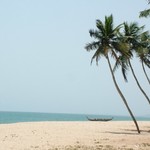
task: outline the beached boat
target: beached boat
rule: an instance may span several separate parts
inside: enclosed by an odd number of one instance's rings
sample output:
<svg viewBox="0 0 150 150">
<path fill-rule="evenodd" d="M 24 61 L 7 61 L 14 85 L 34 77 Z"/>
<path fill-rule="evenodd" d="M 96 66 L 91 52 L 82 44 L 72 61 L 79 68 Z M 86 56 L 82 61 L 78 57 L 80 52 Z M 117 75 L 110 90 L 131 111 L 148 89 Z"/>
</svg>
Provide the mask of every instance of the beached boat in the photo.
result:
<svg viewBox="0 0 150 150">
<path fill-rule="evenodd" d="M 106 122 L 107 121 L 111 121 L 113 118 L 114 117 L 106 119 L 104 118 L 93 118 L 93 119 L 88 117 L 86 118 L 90 121 L 102 121 Z"/>
</svg>

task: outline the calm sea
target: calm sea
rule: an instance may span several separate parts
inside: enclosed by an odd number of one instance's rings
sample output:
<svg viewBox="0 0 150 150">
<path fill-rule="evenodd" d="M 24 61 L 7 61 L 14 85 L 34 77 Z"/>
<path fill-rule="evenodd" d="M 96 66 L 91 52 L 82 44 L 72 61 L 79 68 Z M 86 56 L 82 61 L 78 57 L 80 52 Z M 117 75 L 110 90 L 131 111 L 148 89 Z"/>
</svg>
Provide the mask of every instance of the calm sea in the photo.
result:
<svg viewBox="0 0 150 150">
<path fill-rule="evenodd" d="M 95 115 L 77 114 L 72 114 L 48 113 L 42 113 L 24 112 L 2 112 L 1 110 L 0 115 L 0 124 L 14 123 L 21 122 L 28 122 L 51 121 L 87 121 L 86 115 L 87 116 L 91 118 L 109 118 L 113 117 L 113 120 L 116 121 L 128 121 L 132 119 L 130 117 L 122 116 L 115 116 Z M 150 121 L 150 117 L 136 117 L 137 120 L 142 121 Z"/>
</svg>

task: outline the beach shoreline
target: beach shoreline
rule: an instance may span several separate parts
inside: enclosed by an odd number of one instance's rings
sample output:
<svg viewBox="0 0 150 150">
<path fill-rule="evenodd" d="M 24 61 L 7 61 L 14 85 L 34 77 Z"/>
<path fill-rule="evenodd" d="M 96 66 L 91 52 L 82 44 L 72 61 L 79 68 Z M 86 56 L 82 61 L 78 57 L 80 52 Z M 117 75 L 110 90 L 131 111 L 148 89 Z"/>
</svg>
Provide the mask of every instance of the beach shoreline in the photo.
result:
<svg viewBox="0 0 150 150">
<path fill-rule="evenodd" d="M 0 132 L 1 130 L 0 139 L 0 149 L 3 150 L 56 150 L 61 149 L 74 150 L 78 149 L 83 150 L 90 149 L 88 150 L 106 149 L 110 150 L 119 149 L 142 149 L 146 150 L 150 149 L 150 121 L 138 121 L 139 126 L 141 131 L 141 135 L 137 133 L 135 125 L 132 121 L 119 121 L 101 122 L 79 121 L 51 121 L 49 122 L 28 122 L 8 124 L 0 124 Z"/>
</svg>

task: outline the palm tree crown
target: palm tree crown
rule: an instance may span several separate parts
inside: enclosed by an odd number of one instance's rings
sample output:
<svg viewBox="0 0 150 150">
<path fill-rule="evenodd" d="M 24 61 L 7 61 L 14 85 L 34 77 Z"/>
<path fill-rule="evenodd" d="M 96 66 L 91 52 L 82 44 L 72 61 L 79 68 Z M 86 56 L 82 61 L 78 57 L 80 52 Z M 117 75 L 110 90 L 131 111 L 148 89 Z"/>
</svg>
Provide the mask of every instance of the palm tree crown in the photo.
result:
<svg viewBox="0 0 150 150">
<path fill-rule="evenodd" d="M 137 78 L 131 63 L 130 59 L 132 58 L 134 52 L 138 57 L 139 57 L 141 62 L 142 62 L 142 66 L 145 74 L 146 72 L 144 68 L 143 63 L 144 63 L 148 66 L 150 65 L 149 56 L 148 58 L 149 51 L 148 47 L 149 43 L 149 35 L 147 31 L 145 32 L 143 32 L 144 26 L 139 27 L 137 23 L 133 23 L 129 24 L 127 22 L 125 23 L 124 24 L 124 31 L 122 35 L 121 33 L 121 41 L 123 41 L 124 45 L 128 45 L 125 47 L 124 47 L 129 54 L 130 55 L 125 55 L 122 53 L 119 57 L 119 58 L 116 62 L 116 66 L 118 66 L 117 64 L 121 62 L 122 66 L 122 67 L 126 68 L 130 67 L 130 68 L 138 86 L 141 91 L 149 103 L 150 105 L 150 100 L 149 98 L 141 86 Z M 124 75 L 125 80 L 127 80 L 126 74 L 125 69 L 123 70 L 122 68 L 123 77 Z M 149 80 L 147 74 L 146 76 L 149 82 Z M 122 47 L 117 48 L 120 49 L 122 49 Z"/>
<path fill-rule="evenodd" d="M 93 37 L 98 41 L 94 41 L 90 43 L 88 43 L 85 47 L 85 49 L 88 51 L 95 50 L 96 48 L 96 51 L 91 60 L 92 63 L 93 59 L 96 59 L 97 64 L 101 56 L 103 56 L 107 57 L 108 53 L 109 53 L 116 58 L 118 57 L 114 51 L 112 44 L 116 42 L 117 36 L 121 27 L 121 25 L 120 25 L 115 28 L 114 29 L 113 21 L 113 17 L 111 14 L 108 18 L 106 15 L 105 20 L 104 24 L 101 20 L 97 20 L 96 23 L 97 30 L 90 30 L 89 32 L 91 37 Z"/>
</svg>

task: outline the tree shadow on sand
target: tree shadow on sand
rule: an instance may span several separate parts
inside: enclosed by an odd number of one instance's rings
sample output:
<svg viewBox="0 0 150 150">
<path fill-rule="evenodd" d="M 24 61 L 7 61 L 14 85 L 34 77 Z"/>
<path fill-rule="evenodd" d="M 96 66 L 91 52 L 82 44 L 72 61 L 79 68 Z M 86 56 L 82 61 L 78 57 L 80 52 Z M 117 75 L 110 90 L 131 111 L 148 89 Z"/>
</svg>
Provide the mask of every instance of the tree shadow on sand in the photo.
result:
<svg viewBox="0 0 150 150">
<path fill-rule="evenodd" d="M 120 134 L 133 135 L 140 135 L 137 133 L 135 133 L 131 132 L 133 133 L 129 132 L 131 133 L 127 132 L 129 133 L 125 132 L 114 132 L 108 131 L 104 133 L 116 134 Z"/>
<path fill-rule="evenodd" d="M 107 133 L 116 134 L 120 134 L 133 135 L 139 135 L 139 133 L 137 133 L 137 130 L 125 129 L 123 130 L 125 131 L 113 131 L 115 132 L 109 131 L 104 132 Z M 142 134 L 143 133 L 149 133 L 150 135 L 150 130 L 140 130 Z M 127 132 L 126 133 L 126 131 L 127 131 Z"/>
</svg>

